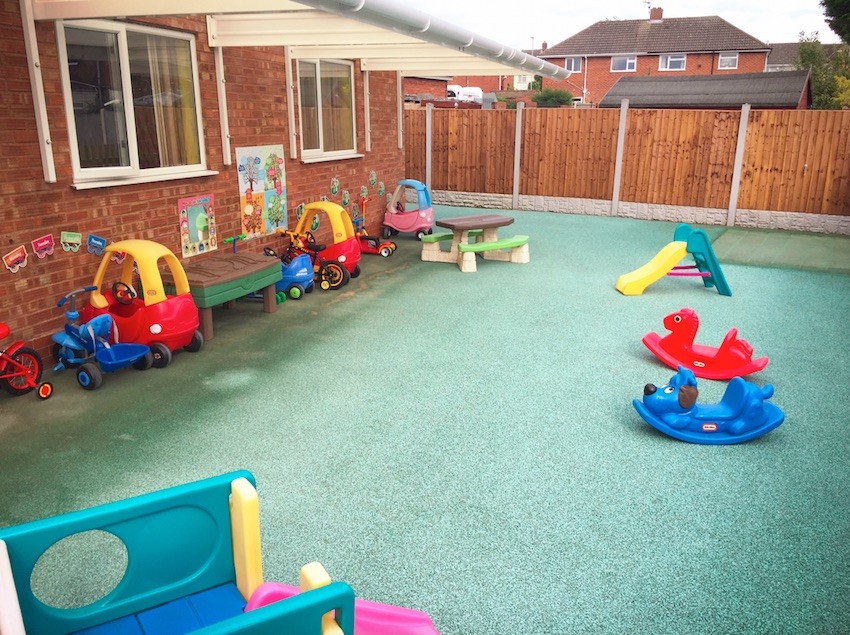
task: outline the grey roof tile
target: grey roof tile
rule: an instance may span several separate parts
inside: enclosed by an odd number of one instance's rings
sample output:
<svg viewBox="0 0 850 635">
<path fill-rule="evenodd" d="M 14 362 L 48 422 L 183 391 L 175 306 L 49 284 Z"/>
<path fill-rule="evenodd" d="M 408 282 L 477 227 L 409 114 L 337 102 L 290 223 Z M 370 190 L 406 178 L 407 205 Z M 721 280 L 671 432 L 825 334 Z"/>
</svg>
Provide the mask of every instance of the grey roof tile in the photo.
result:
<svg viewBox="0 0 850 635">
<path fill-rule="evenodd" d="M 755 108 L 791 108 L 796 106 L 807 87 L 808 70 L 765 73 L 750 73 L 730 75 L 715 75 L 676 77 L 621 77 L 600 102 L 599 107 L 618 107 L 622 99 L 629 99 L 629 107 L 662 108 L 739 108 L 746 102 Z M 808 100 L 812 98 L 808 87 Z"/>
<path fill-rule="evenodd" d="M 647 20 L 609 20 L 597 22 L 584 30 L 538 54 L 542 58 L 582 55 L 604 55 L 624 53 L 645 53 L 768 50 L 769 45 L 744 32 L 718 16 L 668 18 L 654 22 Z"/>
</svg>

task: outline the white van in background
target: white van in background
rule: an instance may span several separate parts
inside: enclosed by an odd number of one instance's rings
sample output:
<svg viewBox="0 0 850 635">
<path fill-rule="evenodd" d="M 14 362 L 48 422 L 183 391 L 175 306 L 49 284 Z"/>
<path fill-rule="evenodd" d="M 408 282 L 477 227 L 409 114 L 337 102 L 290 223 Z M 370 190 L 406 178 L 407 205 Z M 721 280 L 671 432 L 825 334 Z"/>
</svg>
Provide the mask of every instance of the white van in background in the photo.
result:
<svg viewBox="0 0 850 635">
<path fill-rule="evenodd" d="M 454 84 L 447 85 L 447 95 L 449 99 L 453 99 L 458 101 L 482 103 L 483 97 L 483 91 L 480 87 L 472 86 L 464 87 Z"/>
</svg>

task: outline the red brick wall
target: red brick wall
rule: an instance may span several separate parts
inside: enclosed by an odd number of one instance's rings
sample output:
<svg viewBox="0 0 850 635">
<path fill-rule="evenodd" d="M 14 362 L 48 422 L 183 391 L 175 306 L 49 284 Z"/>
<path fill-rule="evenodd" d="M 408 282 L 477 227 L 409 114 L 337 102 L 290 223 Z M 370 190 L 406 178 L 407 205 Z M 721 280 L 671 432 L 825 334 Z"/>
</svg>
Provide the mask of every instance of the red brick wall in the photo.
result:
<svg viewBox="0 0 850 635">
<path fill-rule="evenodd" d="M 611 57 L 597 57 L 581 61 L 587 62 L 581 73 L 576 73 L 566 80 L 554 80 L 543 77 L 543 88 L 557 88 L 567 90 L 575 96 L 581 96 L 586 74 L 587 102 L 598 103 L 616 82 L 620 77 L 657 75 L 671 77 L 697 75 L 750 73 L 764 71 L 766 57 L 765 53 L 741 53 L 738 59 L 738 68 L 733 70 L 717 69 L 717 56 L 710 54 L 688 54 L 685 71 L 659 71 L 659 56 L 638 56 L 636 72 L 610 72 Z M 560 67 L 564 65 L 564 60 L 547 59 Z"/>
<path fill-rule="evenodd" d="M 445 98 L 447 94 L 447 87 L 448 81 L 415 77 L 403 77 L 403 93 L 406 95 L 430 95 L 437 99 Z"/>
<path fill-rule="evenodd" d="M 220 239 L 241 233 L 235 151 L 237 147 L 284 143 L 290 228 L 294 226 L 294 207 L 324 195 L 339 204 L 343 189 L 351 192 L 350 210 L 354 211 L 362 186 L 367 186 L 373 199 L 367 206 L 367 228 L 376 231 L 382 214 L 376 186 L 369 186 L 370 171 L 374 171 L 389 195 L 404 175 L 404 155 L 397 142 L 397 101 L 395 73 L 370 73 L 372 151 L 365 152 L 362 75 L 355 66 L 357 150 L 366 157 L 310 164 L 290 159 L 283 47 L 231 48 L 223 50 L 231 141 L 232 165 L 223 164 L 213 51 L 207 45 L 206 22 L 202 17 L 161 19 L 148 22 L 199 34 L 196 38 L 207 167 L 220 173 L 214 176 L 83 190 L 73 190 L 69 145 L 53 23 L 39 23 L 36 29 L 58 182 L 50 184 L 44 182 L 18 2 L 4 3 L 0 11 L 0 57 L 3 61 L 3 89 L 0 93 L 0 194 L 4 220 L 0 235 L 0 256 L 23 244 L 29 254 L 28 265 L 15 274 L 0 268 L 0 320 L 8 323 L 15 337 L 30 340 L 45 356 L 49 367 L 50 334 L 60 329 L 64 319 L 55 302 L 68 291 L 90 284 L 100 259 L 84 251 L 75 253 L 58 250 L 41 261 L 33 255 L 30 241 L 51 232 L 57 242 L 62 230 L 101 235 L 110 242 L 130 238 L 152 239 L 180 254 L 176 207 L 178 198 L 209 193 L 215 195 L 217 228 Z M 285 239 L 275 236 L 239 244 L 240 250 L 259 251 L 268 243 L 281 250 Z M 338 177 L 341 190 L 334 196 L 330 191 L 330 181 Z"/>
<path fill-rule="evenodd" d="M 476 86 L 481 88 L 484 93 L 492 92 L 496 93 L 507 89 L 509 84 L 513 83 L 513 76 L 503 75 L 501 78 L 501 89 L 500 86 L 500 76 L 455 76 L 447 83 L 456 84 L 465 87 L 471 87 Z M 522 73 L 517 70 L 517 74 Z"/>
</svg>

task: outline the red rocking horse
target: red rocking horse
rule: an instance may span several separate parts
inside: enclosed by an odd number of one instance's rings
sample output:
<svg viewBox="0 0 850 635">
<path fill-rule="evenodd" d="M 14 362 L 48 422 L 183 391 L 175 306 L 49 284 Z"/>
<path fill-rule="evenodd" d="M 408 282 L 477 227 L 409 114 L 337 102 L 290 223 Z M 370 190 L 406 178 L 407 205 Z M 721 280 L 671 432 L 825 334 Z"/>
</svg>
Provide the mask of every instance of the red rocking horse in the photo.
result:
<svg viewBox="0 0 850 635">
<path fill-rule="evenodd" d="M 731 328 L 718 348 L 693 343 L 699 327 L 699 318 L 692 308 L 684 308 L 666 316 L 663 323 L 669 334 L 663 337 L 653 332 L 644 336 L 642 342 L 662 362 L 674 369 L 683 366 L 691 370 L 697 377 L 715 380 L 724 380 L 747 375 L 761 370 L 770 362 L 768 357 L 752 359 L 753 347 L 745 340 L 737 337 L 737 328 Z"/>
</svg>

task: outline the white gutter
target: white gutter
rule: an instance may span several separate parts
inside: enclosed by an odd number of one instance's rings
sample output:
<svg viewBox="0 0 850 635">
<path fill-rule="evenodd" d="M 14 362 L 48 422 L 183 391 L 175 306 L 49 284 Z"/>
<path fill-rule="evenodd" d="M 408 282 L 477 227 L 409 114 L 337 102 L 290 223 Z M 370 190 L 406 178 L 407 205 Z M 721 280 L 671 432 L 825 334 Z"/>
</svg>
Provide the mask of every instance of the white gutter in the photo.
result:
<svg viewBox="0 0 850 635">
<path fill-rule="evenodd" d="M 384 28 L 422 40 L 447 47 L 485 59 L 508 65 L 531 74 L 539 74 L 555 79 L 566 79 L 572 73 L 565 69 L 484 37 L 418 10 L 406 7 L 389 0 L 296 0 L 301 4 Z"/>
</svg>

